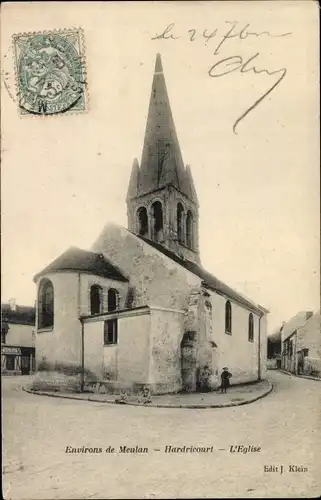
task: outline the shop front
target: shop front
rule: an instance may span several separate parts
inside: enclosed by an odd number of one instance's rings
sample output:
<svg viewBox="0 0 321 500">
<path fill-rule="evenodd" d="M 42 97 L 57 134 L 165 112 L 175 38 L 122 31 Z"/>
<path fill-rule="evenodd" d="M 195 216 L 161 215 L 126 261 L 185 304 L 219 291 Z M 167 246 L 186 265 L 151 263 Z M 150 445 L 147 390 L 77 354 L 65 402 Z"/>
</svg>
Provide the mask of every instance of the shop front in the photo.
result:
<svg viewBox="0 0 321 500">
<path fill-rule="evenodd" d="M 35 371 L 35 348 L 29 347 L 20 347 L 4 345 L 1 348 L 1 371 L 2 375 L 28 375 Z"/>
</svg>

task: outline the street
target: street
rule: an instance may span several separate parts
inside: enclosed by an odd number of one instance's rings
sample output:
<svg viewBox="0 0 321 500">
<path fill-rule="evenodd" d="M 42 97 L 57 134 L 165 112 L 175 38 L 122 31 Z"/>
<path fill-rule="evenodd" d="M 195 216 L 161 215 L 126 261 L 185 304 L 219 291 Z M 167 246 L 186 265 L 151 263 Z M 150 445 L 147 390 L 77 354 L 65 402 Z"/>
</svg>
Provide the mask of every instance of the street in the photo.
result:
<svg viewBox="0 0 321 500">
<path fill-rule="evenodd" d="M 268 377 L 276 386 L 270 395 L 251 404 L 230 408 L 206 409 L 179 409 L 136 407 L 60 399 L 29 394 L 21 390 L 22 377 L 2 377 L 3 411 L 3 494 L 6 499 L 65 499 L 148 498 L 288 497 L 312 497 L 321 494 L 320 463 L 320 408 L 321 382 L 293 377 L 283 373 L 268 371 Z M 184 447 L 212 447 L 212 453 L 165 453 L 165 446 Z M 102 448 L 103 453 L 65 453 L 68 446 L 72 448 Z M 120 446 L 148 448 L 148 453 L 119 453 Z M 237 445 L 251 446 L 253 450 L 237 452 Z M 291 465 L 301 467 L 302 470 L 288 471 Z M 116 449 L 115 453 L 105 453 L 108 447 Z M 280 473 L 282 464 L 285 472 Z"/>
</svg>

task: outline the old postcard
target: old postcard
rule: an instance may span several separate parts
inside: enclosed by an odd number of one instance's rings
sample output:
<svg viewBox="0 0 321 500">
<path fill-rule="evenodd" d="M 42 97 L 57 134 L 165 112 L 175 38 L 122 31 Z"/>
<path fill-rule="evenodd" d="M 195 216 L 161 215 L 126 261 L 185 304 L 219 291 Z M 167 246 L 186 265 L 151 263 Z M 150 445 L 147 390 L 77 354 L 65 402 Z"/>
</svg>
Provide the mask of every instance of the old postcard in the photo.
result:
<svg viewBox="0 0 321 500">
<path fill-rule="evenodd" d="M 320 470 L 321 384 L 319 173 L 319 13 L 316 1 L 277 1 L 139 2 L 4 2 L 1 11 L 2 292 L 1 353 L 3 432 L 3 497 L 8 500 L 76 499 L 291 498 L 319 497 L 321 490 Z"/>
</svg>

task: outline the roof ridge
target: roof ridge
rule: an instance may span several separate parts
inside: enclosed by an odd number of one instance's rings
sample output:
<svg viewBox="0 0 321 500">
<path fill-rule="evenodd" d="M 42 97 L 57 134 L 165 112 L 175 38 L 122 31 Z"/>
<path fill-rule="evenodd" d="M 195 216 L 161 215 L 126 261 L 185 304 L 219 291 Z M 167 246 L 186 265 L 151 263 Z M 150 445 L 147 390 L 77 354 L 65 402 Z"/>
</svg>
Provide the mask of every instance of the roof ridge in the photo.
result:
<svg viewBox="0 0 321 500">
<path fill-rule="evenodd" d="M 266 308 L 245 297 L 240 293 L 226 284 L 208 271 L 200 264 L 191 261 L 187 259 L 183 259 L 170 250 L 160 244 L 148 239 L 125 228 L 129 233 L 148 244 L 182 266 L 188 271 L 202 279 L 202 280 L 209 288 L 222 293 L 233 300 L 241 302 L 244 305 L 257 311 L 265 313 L 269 312 Z M 216 282 L 212 284 L 208 282 L 209 278 Z M 204 274 L 201 274 L 202 270 Z M 194 271 L 199 271 L 198 273 Z"/>
<path fill-rule="evenodd" d="M 105 257 L 107 256 L 102 252 L 97 253 L 102 256 L 107 263 L 111 265 L 121 274 L 129 281 L 129 280 L 128 276 L 126 276 L 122 269 L 118 268 L 120 267 L 114 264 L 109 256 Z"/>
<path fill-rule="evenodd" d="M 123 275 L 122 271 L 115 266 L 102 252 L 95 252 L 91 250 L 86 250 L 76 247 L 69 247 L 69 248 L 33 277 L 35 282 L 39 277 L 48 273 L 63 271 L 70 271 L 87 273 L 121 281 L 128 281 L 128 278 Z"/>
</svg>

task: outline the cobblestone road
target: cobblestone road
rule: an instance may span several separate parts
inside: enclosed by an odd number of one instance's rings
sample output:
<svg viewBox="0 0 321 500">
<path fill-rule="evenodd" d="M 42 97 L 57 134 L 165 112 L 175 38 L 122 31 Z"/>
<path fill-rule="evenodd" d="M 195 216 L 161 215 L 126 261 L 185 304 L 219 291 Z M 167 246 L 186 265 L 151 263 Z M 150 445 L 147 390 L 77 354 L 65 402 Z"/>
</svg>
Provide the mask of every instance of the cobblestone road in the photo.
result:
<svg viewBox="0 0 321 500">
<path fill-rule="evenodd" d="M 22 378 L 3 378 L 3 461 L 4 497 L 9 500 L 46 499 L 162 498 L 259 497 L 301 497 L 316 496 L 321 493 L 320 468 L 320 423 L 321 382 L 301 379 L 277 372 L 269 372 L 269 376 L 276 388 L 269 396 L 249 405 L 222 409 L 174 409 L 121 406 L 37 396 L 23 392 L 19 386 Z M 213 453 L 164 454 L 165 445 L 180 446 L 213 446 Z M 147 447 L 149 454 L 108 454 L 104 451 L 110 444 L 118 452 L 120 446 Z M 79 454 L 65 453 L 66 446 L 77 447 L 103 448 L 103 454 Z M 262 450 L 257 453 L 230 453 L 230 445 L 258 445 Z M 283 464 L 285 473 L 263 471 L 265 466 Z M 308 469 L 304 472 L 288 472 L 288 465 L 298 465 Z"/>
</svg>

